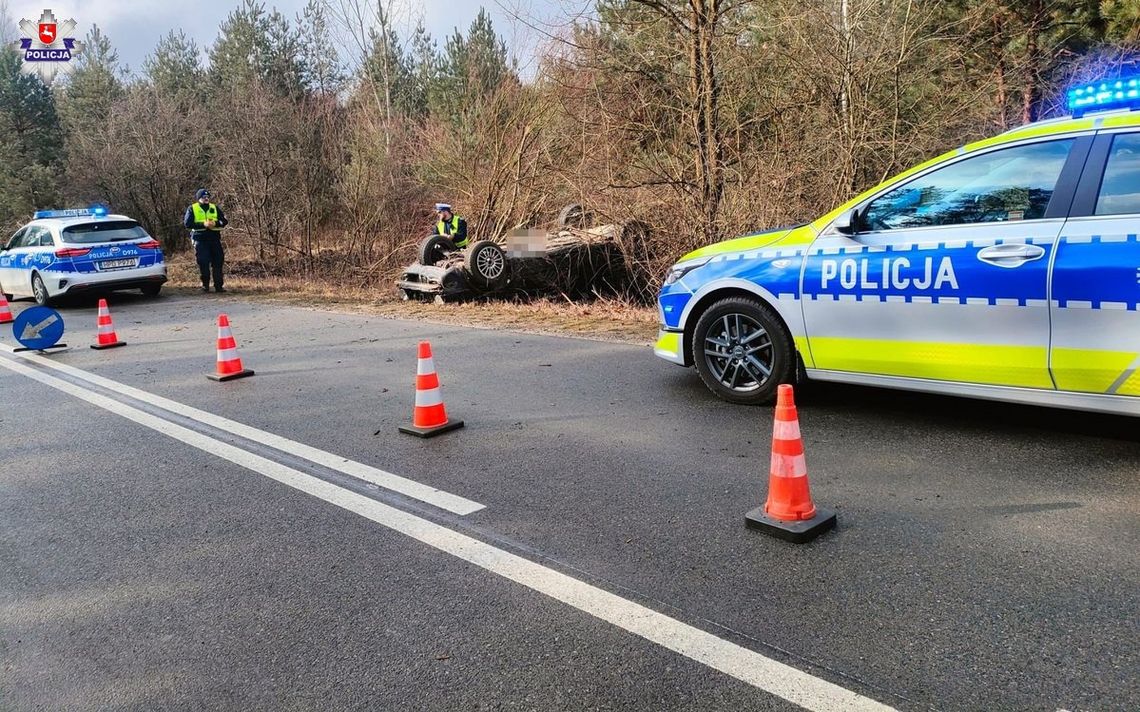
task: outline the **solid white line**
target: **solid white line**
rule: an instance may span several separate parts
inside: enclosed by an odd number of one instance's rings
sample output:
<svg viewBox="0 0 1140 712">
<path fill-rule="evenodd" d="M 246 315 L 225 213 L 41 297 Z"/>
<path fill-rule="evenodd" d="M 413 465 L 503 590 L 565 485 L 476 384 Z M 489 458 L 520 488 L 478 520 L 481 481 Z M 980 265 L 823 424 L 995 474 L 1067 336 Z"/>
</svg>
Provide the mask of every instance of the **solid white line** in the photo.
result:
<svg viewBox="0 0 1140 712">
<path fill-rule="evenodd" d="M 165 421 L 124 403 L 38 371 L 16 361 L 0 358 L 1 366 L 177 440 L 358 515 L 561 602 L 675 652 L 809 710 L 890 710 L 890 707 L 725 640 L 636 603 L 466 535 L 171 422 Z"/>
<path fill-rule="evenodd" d="M 485 505 L 368 465 L 361 463 L 180 403 L 56 361 L 28 354 L 19 354 L 40 365 L 50 368 L 198 422 L 273 448 L 462 516 L 484 509 Z M 11 347 L 0 345 L 0 349 L 11 352 Z"/>
</svg>

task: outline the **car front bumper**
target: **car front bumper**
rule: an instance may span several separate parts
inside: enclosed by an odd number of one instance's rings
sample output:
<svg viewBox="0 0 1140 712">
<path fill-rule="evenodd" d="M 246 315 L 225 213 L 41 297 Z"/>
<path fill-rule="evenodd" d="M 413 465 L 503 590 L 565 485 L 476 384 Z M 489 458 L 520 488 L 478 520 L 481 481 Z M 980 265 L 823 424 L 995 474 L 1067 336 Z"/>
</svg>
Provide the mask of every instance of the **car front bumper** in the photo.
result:
<svg viewBox="0 0 1140 712">
<path fill-rule="evenodd" d="M 657 340 L 654 346 L 654 352 L 656 356 L 675 364 L 683 366 L 687 365 L 685 361 L 683 343 L 683 333 L 678 331 L 672 331 L 663 329 L 659 330 Z"/>
</svg>

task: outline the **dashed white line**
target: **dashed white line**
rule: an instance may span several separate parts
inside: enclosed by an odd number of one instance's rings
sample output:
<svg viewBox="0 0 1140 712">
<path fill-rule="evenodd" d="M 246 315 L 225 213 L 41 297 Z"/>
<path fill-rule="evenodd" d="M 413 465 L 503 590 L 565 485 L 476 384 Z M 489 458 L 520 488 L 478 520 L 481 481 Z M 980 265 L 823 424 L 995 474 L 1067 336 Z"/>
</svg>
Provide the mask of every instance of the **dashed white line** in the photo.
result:
<svg viewBox="0 0 1140 712">
<path fill-rule="evenodd" d="M 295 456 L 411 498 L 462 516 L 484 509 L 485 505 L 389 472 L 327 452 L 311 446 L 186 405 L 50 359 L 27 354 L 22 356 L 38 364 L 178 415 Z M 12 353 L 12 347 L 0 344 L 0 349 Z"/>
</svg>

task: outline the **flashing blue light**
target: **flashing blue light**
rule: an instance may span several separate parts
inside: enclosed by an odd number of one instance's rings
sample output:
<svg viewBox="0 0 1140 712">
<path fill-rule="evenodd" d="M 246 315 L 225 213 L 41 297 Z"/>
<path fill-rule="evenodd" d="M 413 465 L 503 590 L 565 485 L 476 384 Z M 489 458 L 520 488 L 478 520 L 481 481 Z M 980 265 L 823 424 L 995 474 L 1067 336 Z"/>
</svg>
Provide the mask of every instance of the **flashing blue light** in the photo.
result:
<svg viewBox="0 0 1140 712">
<path fill-rule="evenodd" d="M 1067 106 L 1075 119 L 1090 111 L 1102 111 L 1123 108 L 1140 109 L 1140 78 L 1123 78 L 1071 88 L 1067 93 Z"/>
<path fill-rule="evenodd" d="M 59 210 L 39 210 L 34 213 L 33 219 L 76 217 L 88 216 L 97 217 L 106 217 L 108 213 L 108 208 L 101 205 L 95 205 L 88 208 L 65 209 Z"/>
</svg>

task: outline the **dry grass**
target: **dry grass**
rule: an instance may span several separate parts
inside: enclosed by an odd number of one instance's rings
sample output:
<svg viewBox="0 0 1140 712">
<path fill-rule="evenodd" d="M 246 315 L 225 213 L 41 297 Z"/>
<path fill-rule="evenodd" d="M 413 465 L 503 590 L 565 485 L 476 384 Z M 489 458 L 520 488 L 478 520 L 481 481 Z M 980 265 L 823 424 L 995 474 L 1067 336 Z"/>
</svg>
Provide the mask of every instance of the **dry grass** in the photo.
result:
<svg viewBox="0 0 1140 712">
<path fill-rule="evenodd" d="M 311 307 L 328 310 L 517 331 L 528 333 L 564 335 L 641 344 L 652 343 L 657 327 L 657 312 L 652 308 L 627 305 L 615 300 L 596 300 L 586 304 L 546 299 L 527 302 L 513 302 L 490 300 L 442 304 L 402 301 L 393 285 L 369 288 L 336 283 L 327 278 L 306 278 L 298 276 L 250 276 L 256 272 L 237 262 L 227 269 L 226 286 L 233 289 L 237 296 L 266 302 Z M 197 291 L 199 283 L 197 268 L 189 255 L 177 255 L 168 260 L 168 291 L 191 294 Z"/>
</svg>

